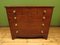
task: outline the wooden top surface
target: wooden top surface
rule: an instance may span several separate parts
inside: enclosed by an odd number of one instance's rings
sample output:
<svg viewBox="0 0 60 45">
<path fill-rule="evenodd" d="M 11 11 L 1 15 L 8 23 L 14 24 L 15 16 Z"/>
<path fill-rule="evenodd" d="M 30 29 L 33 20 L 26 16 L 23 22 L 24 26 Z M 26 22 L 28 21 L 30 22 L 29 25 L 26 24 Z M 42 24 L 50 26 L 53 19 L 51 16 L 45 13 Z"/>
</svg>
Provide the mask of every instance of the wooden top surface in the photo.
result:
<svg viewBox="0 0 60 45">
<path fill-rule="evenodd" d="M 54 8 L 54 6 L 4 6 L 7 8 L 8 7 L 12 7 L 10 8 L 15 7 L 31 7 L 29 8 L 34 7 L 38 8 L 40 7 L 44 8 L 42 7 L 48 8 L 46 7 L 50 8 Z"/>
</svg>

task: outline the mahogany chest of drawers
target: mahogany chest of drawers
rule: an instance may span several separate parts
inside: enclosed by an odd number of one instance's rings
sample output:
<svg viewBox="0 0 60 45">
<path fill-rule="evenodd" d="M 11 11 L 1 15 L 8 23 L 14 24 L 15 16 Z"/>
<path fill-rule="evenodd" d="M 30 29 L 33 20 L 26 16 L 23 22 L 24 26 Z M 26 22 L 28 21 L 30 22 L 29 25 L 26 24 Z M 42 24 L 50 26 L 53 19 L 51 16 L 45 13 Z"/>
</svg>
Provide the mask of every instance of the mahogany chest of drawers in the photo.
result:
<svg viewBox="0 0 60 45">
<path fill-rule="evenodd" d="M 8 6 L 10 7 L 6 7 L 7 15 L 9 23 L 11 33 L 12 37 L 12 39 L 19 38 L 17 37 L 24 38 L 35 38 L 40 37 L 38 38 L 42 37 L 46 39 L 47 39 L 49 30 L 50 23 L 52 15 L 53 9 L 53 7 L 51 6 Z"/>
</svg>

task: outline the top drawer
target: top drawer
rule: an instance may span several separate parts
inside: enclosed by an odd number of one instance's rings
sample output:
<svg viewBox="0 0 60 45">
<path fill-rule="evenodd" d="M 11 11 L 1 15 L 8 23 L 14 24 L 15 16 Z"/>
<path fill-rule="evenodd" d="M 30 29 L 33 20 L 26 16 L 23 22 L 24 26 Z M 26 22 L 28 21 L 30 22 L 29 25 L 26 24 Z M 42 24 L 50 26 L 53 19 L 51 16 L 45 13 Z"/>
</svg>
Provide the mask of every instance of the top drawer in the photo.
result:
<svg viewBox="0 0 60 45">
<path fill-rule="evenodd" d="M 7 10 L 8 15 L 13 15 L 14 14 L 19 15 L 32 14 L 34 15 L 38 13 L 41 14 L 41 13 L 45 15 L 46 14 L 50 12 L 51 10 L 52 12 L 52 8 L 46 7 L 32 7 L 34 8 L 30 7 L 8 7 L 6 8 Z"/>
</svg>

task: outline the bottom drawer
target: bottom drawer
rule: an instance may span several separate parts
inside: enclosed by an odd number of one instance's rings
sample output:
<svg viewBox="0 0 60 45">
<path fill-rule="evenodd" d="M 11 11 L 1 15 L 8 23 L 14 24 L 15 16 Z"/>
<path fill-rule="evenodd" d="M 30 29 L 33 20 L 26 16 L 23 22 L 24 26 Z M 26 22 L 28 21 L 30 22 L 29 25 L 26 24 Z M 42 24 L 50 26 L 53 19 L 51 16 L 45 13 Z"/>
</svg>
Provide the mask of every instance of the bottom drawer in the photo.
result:
<svg viewBox="0 0 60 45">
<path fill-rule="evenodd" d="M 46 31 L 42 32 L 41 30 L 41 33 L 38 33 L 34 34 L 36 33 L 31 34 L 33 33 L 29 34 L 21 34 L 20 31 L 15 30 L 14 34 L 13 32 L 14 36 L 13 34 L 13 39 L 16 38 L 43 38 L 47 39 L 48 35 L 49 34 L 43 33 Z"/>
<path fill-rule="evenodd" d="M 48 37 L 48 35 L 44 34 L 37 34 L 39 35 L 34 35 L 28 36 L 16 35 L 15 39 L 16 38 L 23 38 L 27 39 L 30 38 L 28 39 L 35 38 L 42 38 L 47 39 Z"/>
</svg>

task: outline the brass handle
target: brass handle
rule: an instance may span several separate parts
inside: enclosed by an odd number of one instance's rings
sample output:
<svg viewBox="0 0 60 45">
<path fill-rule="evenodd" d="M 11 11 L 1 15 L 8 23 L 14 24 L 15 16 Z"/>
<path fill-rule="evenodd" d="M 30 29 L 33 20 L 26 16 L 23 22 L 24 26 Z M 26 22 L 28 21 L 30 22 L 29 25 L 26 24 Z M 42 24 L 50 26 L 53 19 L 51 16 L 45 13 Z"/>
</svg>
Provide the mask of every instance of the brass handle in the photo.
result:
<svg viewBox="0 0 60 45">
<path fill-rule="evenodd" d="M 16 19 L 16 17 L 13 18 Z"/>
<path fill-rule="evenodd" d="M 45 26 L 44 22 L 42 25 L 43 26 Z"/>
<path fill-rule="evenodd" d="M 41 32 L 42 33 L 44 33 L 42 29 Z"/>
<path fill-rule="evenodd" d="M 48 11 L 44 10 L 43 12 L 46 13 Z"/>
<path fill-rule="evenodd" d="M 18 33 L 18 30 L 15 32 Z"/>
<path fill-rule="evenodd" d="M 14 11 L 13 9 L 13 13 L 16 13 L 15 9 Z"/>
<path fill-rule="evenodd" d="M 46 19 L 45 15 L 44 17 L 43 15 L 43 19 Z"/>
<path fill-rule="evenodd" d="M 17 26 L 17 24 L 14 25 Z"/>
</svg>

